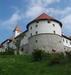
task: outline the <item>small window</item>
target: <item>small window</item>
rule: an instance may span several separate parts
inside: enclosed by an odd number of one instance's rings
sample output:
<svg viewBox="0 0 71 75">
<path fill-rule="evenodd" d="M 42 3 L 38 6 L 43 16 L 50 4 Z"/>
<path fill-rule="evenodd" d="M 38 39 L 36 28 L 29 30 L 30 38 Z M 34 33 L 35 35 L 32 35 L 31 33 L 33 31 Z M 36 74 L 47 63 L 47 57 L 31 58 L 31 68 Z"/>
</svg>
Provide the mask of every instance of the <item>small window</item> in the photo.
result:
<svg viewBox="0 0 71 75">
<path fill-rule="evenodd" d="M 55 33 L 57 32 L 53 31 L 55 35 Z"/>
<path fill-rule="evenodd" d="M 35 25 L 36 29 L 38 25 Z"/>
<path fill-rule="evenodd" d="M 36 21 L 36 23 L 39 23 L 39 21 Z"/>
<path fill-rule="evenodd" d="M 65 46 L 64 49 L 66 49 Z"/>
<path fill-rule="evenodd" d="M 68 40 L 66 40 L 66 43 L 68 43 Z"/>
<path fill-rule="evenodd" d="M 39 41 L 36 40 L 35 42 L 37 43 Z"/>
<path fill-rule="evenodd" d="M 55 27 L 55 24 L 53 24 L 53 27 Z"/>
<path fill-rule="evenodd" d="M 50 20 L 48 20 L 48 23 L 50 23 Z"/>
<path fill-rule="evenodd" d="M 71 41 L 70 44 L 71 46 Z"/>
<path fill-rule="evenodd" d="M 64 43 L 64 38 L 63 41 Z"/>
<path fill-rule="evenodd" d="M 36 34 L 38 34 L 38 31 L 36 31 Z"/>
<path fill-rule="evenodd" d="M 21 51 L 24 51 L 23 47 L 22 49 L 21 47 Z"/>
<path fill-rule="evenodd" d="M 60 43 L 62 42 L 60 41 L 59 41 Z"/>
<path fill-rule="evenodd" d="M 32 29 L 32 27 L 29 28 Z"/>
<path fill-rule="evenodd" d="M 30 35 L 32 36 L 32 32 Z"/>
</svg>

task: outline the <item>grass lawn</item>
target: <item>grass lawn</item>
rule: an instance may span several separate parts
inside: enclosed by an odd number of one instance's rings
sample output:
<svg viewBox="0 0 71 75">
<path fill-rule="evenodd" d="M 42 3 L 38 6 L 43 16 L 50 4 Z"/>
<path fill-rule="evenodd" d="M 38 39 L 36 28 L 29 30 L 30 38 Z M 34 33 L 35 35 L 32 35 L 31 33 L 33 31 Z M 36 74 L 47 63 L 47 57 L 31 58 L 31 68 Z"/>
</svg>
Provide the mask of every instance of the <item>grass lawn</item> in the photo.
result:
<svg viewBox="0 0 71 75">
<path fill-rule="evenodd" d="M 0 75 L 71 75 L 71 64 L 69 63 L 61 65 L 57 65 L 51 66 L 48 65 L 49 60 L 46 61 L 34 62 L 31 61 L 31 55 L 0 55 Z"/>
</svg>

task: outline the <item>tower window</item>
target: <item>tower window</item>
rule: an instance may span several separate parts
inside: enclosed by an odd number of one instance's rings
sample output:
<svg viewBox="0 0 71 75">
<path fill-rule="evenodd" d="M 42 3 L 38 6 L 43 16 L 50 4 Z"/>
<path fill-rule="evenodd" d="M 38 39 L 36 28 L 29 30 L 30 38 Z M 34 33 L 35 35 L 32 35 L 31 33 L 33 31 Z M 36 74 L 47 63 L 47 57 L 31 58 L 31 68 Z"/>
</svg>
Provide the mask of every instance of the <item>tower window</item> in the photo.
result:
<svg viewBox="0 0 71 75">
<path fill-rule="evenodd" d="M 38 34 L 38 31 L 36 31 L 36 34 Z"/>
<path fill-rule="evenodd" d="M 50 23 L 50 20 L 48 20 L 48 23 Z"/>
<path fill-rule="evenodd" d="M 32 36 L 32 32 L 30 35 Z"/>
<path fill-rule="evenodd" d="M 66 40 L 66 43 L 68 43 L 68 40 Z"/>
<path fill-rule="evenodd" d="M 64 38 L 63 41 L 64 43 Z"/>
<path fill-rule="evenodd" d="M 39 41 L 36 40 L 35 42 L 37 43 Z"/>
<path fill-rule="evenodd" d="M 29 28 L 32 29 L 32 27 Z"/>
<path fill-rule="evenodd" d="M 57 32 L 53 31 L 55 35 L 55 33 Z"/>
<path fill-rule="evenodd" d="M 71 46 L 71 41 L 70 44 Z"/>
<path fill-rule="evenodd" d="M 35 25 L 36 29 L 38 25 Z"/>
<path fill-rule="evenodd" d="M 55 24 L 53 24 L 53 27 L 55 27 Z"/>
</svg>

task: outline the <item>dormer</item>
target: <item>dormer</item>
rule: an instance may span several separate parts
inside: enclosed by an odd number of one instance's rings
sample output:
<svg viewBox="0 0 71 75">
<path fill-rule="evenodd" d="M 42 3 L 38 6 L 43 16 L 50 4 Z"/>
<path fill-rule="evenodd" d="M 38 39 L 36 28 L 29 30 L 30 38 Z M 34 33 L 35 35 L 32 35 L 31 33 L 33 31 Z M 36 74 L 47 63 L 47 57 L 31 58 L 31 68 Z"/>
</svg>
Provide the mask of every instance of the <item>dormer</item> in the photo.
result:
<svg viewBox="0 0 71 75">
<path fill-rule="evenodd" d="M 21 32 L 20 27 L 17 25 L 14 30 L 13 32 L 14 34 L 14 38 L 18 36 Z"/>
</svg>

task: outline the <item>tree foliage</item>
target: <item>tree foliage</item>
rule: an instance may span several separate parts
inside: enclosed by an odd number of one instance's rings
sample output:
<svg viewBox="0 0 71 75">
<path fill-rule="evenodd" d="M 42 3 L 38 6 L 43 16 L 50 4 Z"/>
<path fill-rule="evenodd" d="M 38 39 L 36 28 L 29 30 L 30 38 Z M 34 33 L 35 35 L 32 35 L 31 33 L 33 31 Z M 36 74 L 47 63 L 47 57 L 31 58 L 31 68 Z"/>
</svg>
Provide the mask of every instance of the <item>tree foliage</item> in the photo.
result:
<svg viewBox="0 0 71 75">
<path fill-rule="evenodd" d="M 16 39 L 15 41 L 14 39 L 14 45 L 15 45 L 17 50 L 17 54 L 19 54 L 19 52 L 21 41 L 25 35 L 26 34 L 21 33 Z"/>
</svg>

